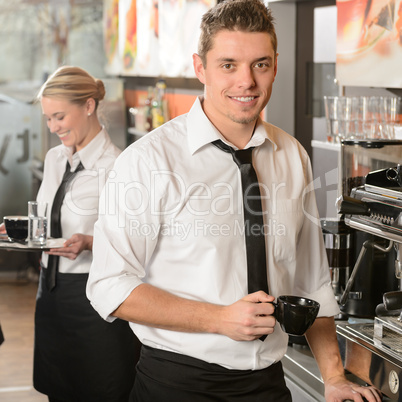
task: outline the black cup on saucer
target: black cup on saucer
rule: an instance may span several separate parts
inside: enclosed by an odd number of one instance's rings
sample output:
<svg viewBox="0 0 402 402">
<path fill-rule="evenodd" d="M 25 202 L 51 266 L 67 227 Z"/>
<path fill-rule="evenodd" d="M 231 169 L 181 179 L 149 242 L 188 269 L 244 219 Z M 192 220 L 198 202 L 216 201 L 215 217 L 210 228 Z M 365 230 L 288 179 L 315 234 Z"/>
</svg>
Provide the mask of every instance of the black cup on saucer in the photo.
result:
<svg viewBox="0 0 402 402">
<path fill-rule="evenodd" d="M 305 333 L 313 324 L 317 316 L 320 306 L 318 302 L 307 298 L 296 296 L 279 296 L 276 303 L 273 303 L 275 307 L 274 315 L 281 327 L 283 331 L 290 335 L 300 336 L 305 334 Z"/>
<path fill-rule="evenodd" d="M 28 216 L 23 216 L 17 215 L 15 216 L 4 216 L 3 220 L 8 237 L 10 241 L 24 243 L 28 236 Z"/>
</svg>

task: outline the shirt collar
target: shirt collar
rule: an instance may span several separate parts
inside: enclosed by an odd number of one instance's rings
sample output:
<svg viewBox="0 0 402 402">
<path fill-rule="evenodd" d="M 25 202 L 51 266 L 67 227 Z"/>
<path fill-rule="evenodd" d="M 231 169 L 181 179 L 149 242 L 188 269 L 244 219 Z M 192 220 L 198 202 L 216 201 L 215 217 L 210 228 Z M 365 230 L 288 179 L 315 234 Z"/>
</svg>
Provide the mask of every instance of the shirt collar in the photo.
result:
<svg viewBox="0 0 402 402">
<path fill-rule="evenodd" d="M 202 107 L 202 103 L 203 97 L 198 97 L 192 107 L 188 114 L 187 133 L 188 143 L 191 154 L 193 154 L 207 144 L 219 139 L 236 149 L 235 146 L 227 141 L 211 122 L 205 114 Z M 265 126 L 261 118 L 258 118 L 254 134 L 245 148 L 254 147 L 261 145 L 268 139 L 272 144 L 276 151 L 277 145 L 269 134 L 269 130 Z"/>
<path fill-rule="evenodd" d="M 92 169 L 96 162 L 101 156 L 104 152 L 108 145 L 111 141 L 103 125 L 101 130 L 84 148 L 77 152 L 73 153 L 73 147 L 62 146 L 61 151 L 61 156 L 64 156 L 68 160 L 71 167 L 71 171 L 75 171 L 80 162 L 81 162 L 85 169 Z"/>
</svg>

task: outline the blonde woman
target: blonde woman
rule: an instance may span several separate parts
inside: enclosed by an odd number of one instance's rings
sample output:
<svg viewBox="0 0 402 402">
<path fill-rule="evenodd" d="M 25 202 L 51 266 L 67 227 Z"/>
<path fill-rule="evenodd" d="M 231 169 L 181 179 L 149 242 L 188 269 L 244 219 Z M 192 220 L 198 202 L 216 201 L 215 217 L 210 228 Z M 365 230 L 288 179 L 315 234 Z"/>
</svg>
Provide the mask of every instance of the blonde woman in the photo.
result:
<svg viewBox="0 0 402 402">
<path fill-rule="evenodd" d="M 85 294 L 85 289 L 92 258 L 93 226 L 98 217 L 99 195 L 120 151 L 112 142 L 104 127 L 100 124 L 97 114 L 98 105 L 105 95 L 104 84 L 80 68 L 64 66 L 60 68 L 44 83 L 37 97 L 51 133 L 59 137 L 61 144 L 49 150 L 45 159 L 43 180 L 36 199 L 48 202 L 48 236 L 66 239 L 63 246 L 42 254 L 40 280 L 37 298 L 35 318 L 34 373 L 34 386 L 38 391 L 47 395 L 51 402 L 126 401 L 133 384 L 135 368 L 135 339 L 126 321 L 117 320 L 112 323 L 105 322 L 92 307 Z"/>
</svg>

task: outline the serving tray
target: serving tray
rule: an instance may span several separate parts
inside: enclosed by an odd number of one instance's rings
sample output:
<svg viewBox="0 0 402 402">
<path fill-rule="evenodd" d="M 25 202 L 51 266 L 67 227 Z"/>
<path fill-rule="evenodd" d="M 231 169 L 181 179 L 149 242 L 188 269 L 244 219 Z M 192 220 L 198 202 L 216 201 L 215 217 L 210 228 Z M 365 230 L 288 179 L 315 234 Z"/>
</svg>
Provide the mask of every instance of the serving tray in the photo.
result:
<svg viewBox="0 0 402 402">
<path fill-rule="evenodd" d="M 21 251 L 48 251 L 51 249 L 63 247 L 63 245 L 66 239 L 60 238 L 52 238 L 48 239 L 46 245 L 42 246 L 28 246 L 28 242 L 22 243 L 10 241 L 6 235 L 0 235 L 0 249 L 8 250 Z"/>
</svg>

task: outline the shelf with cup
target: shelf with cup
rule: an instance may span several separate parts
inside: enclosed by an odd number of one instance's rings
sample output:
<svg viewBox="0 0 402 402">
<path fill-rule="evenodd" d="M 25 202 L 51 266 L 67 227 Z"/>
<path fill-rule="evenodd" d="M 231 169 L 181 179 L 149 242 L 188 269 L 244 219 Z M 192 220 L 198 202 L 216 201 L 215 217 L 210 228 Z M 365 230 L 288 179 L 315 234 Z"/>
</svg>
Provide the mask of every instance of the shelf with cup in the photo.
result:
<svg viewBox="0 0 402 402">
<path fill-rule="evenodd" d="M 341 148 L 341 144 L 339 143 L 334 143 L 326 141 L 314 140 L 311 141 L 311 146 L 314 148 L 316 148 L 334 151 L 339 152 Z"/>
<path fill-rule="evenodd" d="M 134 135 L 139 136 L 137 137 L 141 137 L 147 134 L 149 132 L 145 131 L 139 130 L 134 127 L 128 127 L 128 133 Z"/>
</svg>

